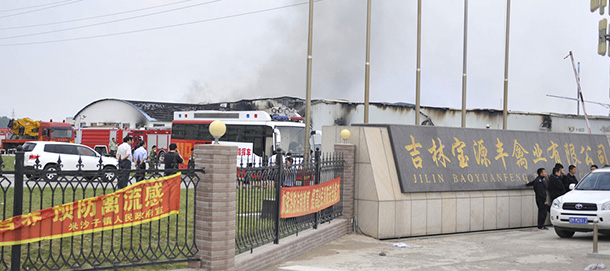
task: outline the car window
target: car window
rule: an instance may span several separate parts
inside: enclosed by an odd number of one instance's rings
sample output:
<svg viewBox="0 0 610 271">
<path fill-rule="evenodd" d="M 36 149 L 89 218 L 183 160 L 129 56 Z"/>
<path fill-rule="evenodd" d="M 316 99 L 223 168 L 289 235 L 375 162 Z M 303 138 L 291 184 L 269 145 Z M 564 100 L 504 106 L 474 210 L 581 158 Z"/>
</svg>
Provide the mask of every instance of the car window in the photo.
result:
<svg viewBox="0 0 610 271">
<path fill-rule="evenodd" d="M 71 128 L 58 127 L 56 128 L 51 129 L 51 137 L 56 138 L 71 138 L 73 133 Z"/>
<path fill-rule="evenodd" d="M 28 152 L 33 151 L 34 147 L 35 149 L 36 143 L 28 142 L 27 142 L 23 144 L 23 150 L 24 152 Z"/>
<path fill-rule="evenodd" d="M 604 172 L 606 173 L 595 173 L 595 172 L 586 176 L 579 184 L 576 189 L 579 190 L 610 190 L 610 173 Z"/>
<path fill-rule="evenodd" d="M 76 146 L 64 144 L 49 144 L 45 145 L 44 150 L 45 152 L 61 154 L 65 154 L 78 155 L 78 150 L 77 152 Z"/>
<path fill-rule="evenodd" d="M 87 156 L 91 156 L 95 157 L 96 155 L 96 153 L 92 150 L 88 148 L 82 146 L 78 146 L 77 148 L 80 155 Z"/>
<path fill-rule="evenodd" d="M 61 146 L 62 145 L 48 144 L 46 145 L 44 145 L 44 152 L 55 153 L 62 153 Z"/>
<path fill-rule="evenodd" d="M 63 145 L 63 149 L 65 154 L 67 154 L 78 155 L 79 153 L 77 149 L 77 146 L 71 145 Z"/>
</svg>

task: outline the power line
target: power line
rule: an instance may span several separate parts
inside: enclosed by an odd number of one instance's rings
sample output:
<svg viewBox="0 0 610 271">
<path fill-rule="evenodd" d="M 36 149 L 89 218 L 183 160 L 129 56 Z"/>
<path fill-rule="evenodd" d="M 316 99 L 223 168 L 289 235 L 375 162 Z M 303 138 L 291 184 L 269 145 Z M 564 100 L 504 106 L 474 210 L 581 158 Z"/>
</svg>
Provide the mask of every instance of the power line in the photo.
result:
<svg viewBox="0 0 610 271">
<path fill-rule="evenodd" d="M 43 4 L 38 5 L 30 6 L 25 7 L 8 9 L 0 10 L 0 12 L 9 12 L 14 11 L 27 9 L 39 7 L 44 6 L 52 5 L 60 3 L 69 2 L 74 0 L 63 0 L 61 1 L 55 2 Z"/>
<path fill-rule="evenodd" d="M 39 24 L 27 25 L 8 27 L 0 27 L 0 30 L 19 29 L 36 27 L 52 25 L 67 23 L 81 21 L 96 19 L 106 17 L 124 14 L 142 11 L 150 9 L 153 9 L 161 7 L 173 5 L 188 2 L 195 0 L 182 0 L 184 1 L 179 1 L 160 5 L 143 8 L 114 13 L 77 19 L 68 20 L 53 22 L 43 23 Z M 73 0 L 68 0 L 71 1 Z"/>
<path fill-rule="evenodd" d="M 31 13 L 43 10 L 49 9 L 66 5 L 72 4 L 83 1 L 84 0 L 76 0 L 74 1 L 69 1 L 43 8 L 26 11 L 19 13 L 12 14 L 1 16 L 0 15 L 0 19 L 5 18 L 17 16 L 19 15 Z"/>
<path fill-rule="evenodd" d="M 135 30 L 113 33 L 89 36 L 74 38 L 51 40 L 35 42 L 14 43 L 8 44 L 0 44 L 0 47 L 19 46 L 29 45 L 44 44 L 71 41 L 84 40 L 98 38 L 121 35 L 137 33 L 171 28 L 202 23 L 244 16 L 260 13 L 266 12 L 308 4 L 308 1 L 299 3 L 272 8 L 248 12 L 231 15 L 224 16 L 202 20 L 193 21 L 189 22 L 170 25 Z M 314 0 L 314 2 L 320 2 L 325 0 Z"/>
<path fill-rule="evenodd" d="M 212 0 L 214 1 L 205 2 L 192 5 L 161 11 L 130 17 L 119 19 L 112 20 L 104 22 L 96 23 L 85 25 L 54 30 L 40 32 L 27 34 L 17 35 L 4 37 L 0 37 L 0 40 L 25 37 L 31 36 L 35 36 L 45 34 L 61 32 L 79 29 L 85 28 L 107 24 L 136 19 L 151 16 L 180 10 L 213 3 L 218 2 L 223 0 Z"/>
</svg>

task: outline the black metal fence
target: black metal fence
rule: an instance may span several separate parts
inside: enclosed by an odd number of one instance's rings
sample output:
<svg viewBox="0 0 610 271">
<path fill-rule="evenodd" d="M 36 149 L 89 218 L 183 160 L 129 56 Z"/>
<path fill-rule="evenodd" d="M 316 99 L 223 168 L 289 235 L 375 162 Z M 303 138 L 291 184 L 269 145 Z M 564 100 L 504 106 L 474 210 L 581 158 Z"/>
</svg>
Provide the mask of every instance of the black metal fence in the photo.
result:
<svg viewBox="0 0 610 271">
<path fill-rule="evenodd" d="M 178 215 L 171 215 L 162 219 L 134 226 L 57 239 L 40 241 L 26 244 L 0 247 L 0 269 L 9 270 L 38 270 L 57 269 L 86 270 L 113 269 L 154 264 L 167 264 L 199 260 L 194 257 L 198 251 L 194 238 L 195 220 L 197 216 L 195 199 L 199 178 L 196 173 L 204 173 L 204 169 L 192 169 L 182 170 L 180 210 Z M 61 170 L 70 166 L 61 163 L 61 157 L 53 166 L 43 165 L 39 162 L 28 168 L 24 168 L 24 153 L 18 151 L 15 156 L 15 170 L 5 171 L 6 165 L 0 155 L 0 194 L 1 199 L 0 214 L 2 220 L 59 205 L 114 192 L 119 189 L 117 185 L 117 175 L 128 174 L 128 184 L 132 184 L 141 179 L 148 179 L 162 176 L 165 172 L 157 167 L 145 170 L 118 170 L 113 166 L 103 165 L 101 158 L 98 165 L 99 170 L 81 170 L 84 166 L 81 158 L 76 165 L 76 170 Z"/>
<path fill-rule="evenodd" d="M 282 158 L 281 154 L 273 161 L 261 161 L 254 166 L 250 163 L 238 168 L 237 183 L 236 253 L 240 253 L 271 242 L 278 243 L 280 238 L 294 234 L 309 228 L 317 228 L 319 223 L 329 222 L 334 218 L 342 215 L 343 192 L 340 201 L 334 205 L 319 212 L 303 216 L 283 219 L 279 217 L 280 212 L 278 203 L 280 199 L 280 190 L 282 186 L 306 186 L 323 183 L 343 175 L 344 167 L 344 161 L 342 156 L 335 154 L 328 154 L 322 155 L 320 151 L 316 151 L 313 158 L 307 161 L 297 158 L 293 159 L 294 163 L 290 165 L 283 161 L 290 159 Z M 341 191 L 343 190 L 343 180 L 341 180 Z"/>
</svg>

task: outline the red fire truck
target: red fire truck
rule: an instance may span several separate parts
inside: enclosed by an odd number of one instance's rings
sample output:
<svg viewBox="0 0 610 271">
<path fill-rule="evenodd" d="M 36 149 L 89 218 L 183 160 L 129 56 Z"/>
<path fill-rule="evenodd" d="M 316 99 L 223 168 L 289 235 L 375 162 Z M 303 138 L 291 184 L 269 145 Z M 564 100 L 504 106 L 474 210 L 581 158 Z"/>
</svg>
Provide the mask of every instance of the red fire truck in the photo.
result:
<svg viewBox="0 0 610 271">
<path fill-rule="evenodd" d="M 111 139 L 115 138 L 117 145 L 121 144 L 124 137 L 128 135 L 134 137 L 134 146 L 141 140 L 147 143 L 147 148 L 149 152 L 154 144 L 157 146 L 157 151 L 160 162 L 163 162 L 163 158 L 169 147 L 171 135 L 171 130 L 167 129 L 132 130 L 128 129 L 120 129 L 112 127 L 92 127 L 90 128 L 81 128 L 76 131 L 76 142 L 93 148 L 101 154 L 104 155 L 109 155 L 109 144 Z"/>
<path fill-rule="evenodd" d="M 0 128 L 0 141 L 9 137 L 11 133 L 11 129 L 7 128 Z"/>
<path fill-rule="evenodd" d="M 12 120 L 8 123 L 8 128 L 11 129 L 11 134 L 6 138 L 2 140 L 2 150 L 7 151 L 12 150 L 28 141 L 49 141 L 74 142 L 74 134 L 72 126 L 70 124 L 62 122 L 48 122 L 34 121 L 27 118 Z"/>
</svg>

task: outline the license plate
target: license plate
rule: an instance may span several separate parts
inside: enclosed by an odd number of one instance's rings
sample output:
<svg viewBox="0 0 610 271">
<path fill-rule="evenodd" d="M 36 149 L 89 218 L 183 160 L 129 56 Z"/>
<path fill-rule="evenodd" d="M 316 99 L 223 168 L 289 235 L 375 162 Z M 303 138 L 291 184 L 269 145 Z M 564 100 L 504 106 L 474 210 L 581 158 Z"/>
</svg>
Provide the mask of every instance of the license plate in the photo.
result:
<svg viewBox="0 0 610 271">
<path fill-rule="evenodd" d="M 586 217 L 569 217 L 569 223 L 580 224 L 587 224 L 588 222 L 588 218 Z"/>
</svg>

